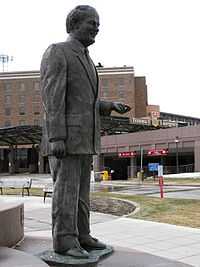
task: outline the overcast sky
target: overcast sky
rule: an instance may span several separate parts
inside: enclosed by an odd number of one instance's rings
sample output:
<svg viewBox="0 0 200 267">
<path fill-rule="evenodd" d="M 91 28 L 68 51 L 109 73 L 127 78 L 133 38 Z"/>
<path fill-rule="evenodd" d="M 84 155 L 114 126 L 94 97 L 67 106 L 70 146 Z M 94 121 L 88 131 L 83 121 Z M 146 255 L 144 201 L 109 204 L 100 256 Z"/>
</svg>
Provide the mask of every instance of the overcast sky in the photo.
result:
<svg viewBox="0 0 200 267">
<path fill-rule="evenodd" d="M 0 0 L 1 15 L 0 16 L 0 32 L 1 36 L 0 47 L 0 54 L 7 54 L 14 57 L 14 61 L 9 64 L 8 70 L 38 70 L 40 65 L 41 57 L 48 45 L 54 42 L 64 41 L 67 35 L 65 29 L 65 21 L 67 13 L 75 6 L 81 4 L 88 4 L 94 6 L 100 14 L 100 31 L 96 39 L 96 43 L 90 48 L 90 54 L 96 64 L 100 62 L 106 67 L 121 66 L 125 65 L 134 67 L 136 76 L 146 76 L 148 91 L 148 100 L 149 104 L 159 104 L 161 111 L 169 112 L 191 116 L 200 117 L 200 74 L 200 0 L 87 0 L 89 1 L 75 0 Z"/>
</svg>

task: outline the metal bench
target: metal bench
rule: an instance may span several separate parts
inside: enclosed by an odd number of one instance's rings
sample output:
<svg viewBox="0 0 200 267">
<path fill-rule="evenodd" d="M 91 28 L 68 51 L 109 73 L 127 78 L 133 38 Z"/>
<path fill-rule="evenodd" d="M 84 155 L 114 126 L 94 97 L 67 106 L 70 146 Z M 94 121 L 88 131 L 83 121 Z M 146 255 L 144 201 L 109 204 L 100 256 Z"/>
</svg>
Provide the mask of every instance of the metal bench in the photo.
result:
<svg viewBox="0 0 200 267">
<path fill-rule="evenodd" d="M 48 195 L 52 195 L 53 191 L 53 186 L 49 185 L 47 187 L 46 185 L 43 189 L 44 197 L 44 204 L 47 196 Z"/>
<path fill-rule="evenodd" d="M 31 187 L 32 183 L 32 179 L 30 178 L 21 178 L 17 179 L 11 178 L 0 178 L 0 187 L 1 195 L 3 195 L 3 189 L 7 188 L 16 189 L 21 188 L 22 190 L 22 196 L 24 196 L 24 192 L 26 189 L 28 197 L 30 195 L 30 191 L 29 190 Z"/>
</svg>

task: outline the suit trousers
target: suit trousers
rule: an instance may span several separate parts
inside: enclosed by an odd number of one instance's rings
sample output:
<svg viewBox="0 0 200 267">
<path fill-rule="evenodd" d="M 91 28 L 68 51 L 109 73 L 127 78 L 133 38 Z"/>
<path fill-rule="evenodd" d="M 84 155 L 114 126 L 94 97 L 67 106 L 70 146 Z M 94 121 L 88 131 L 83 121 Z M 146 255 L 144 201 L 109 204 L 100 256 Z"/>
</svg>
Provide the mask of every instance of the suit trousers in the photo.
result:
<svg viewBox="0 0 200 267">
<path fill-rule="evenodd" d="M 61 252 L 73 247 L 77 244 L 79 238 L 89 235 L 90 231 L 89 223 L 90 199 L 89 201 L 90 187 L 90 178 L 92 159 L 92 155 L 72 155 L 59 159 L 53 156 L 49 156 L 49 161 L 51 173 L 53 180 L 54 186 L 52 204 L 52 224 L 53 246 L 55 251 Z"/>
</svg>

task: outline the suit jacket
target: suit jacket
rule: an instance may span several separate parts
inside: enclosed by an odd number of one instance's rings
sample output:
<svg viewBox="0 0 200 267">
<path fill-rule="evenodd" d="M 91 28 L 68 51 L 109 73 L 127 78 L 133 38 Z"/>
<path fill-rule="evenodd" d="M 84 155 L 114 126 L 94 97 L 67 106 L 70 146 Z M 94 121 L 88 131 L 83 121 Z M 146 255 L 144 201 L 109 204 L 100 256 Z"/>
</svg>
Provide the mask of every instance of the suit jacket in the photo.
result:
<svg viewBox="0 0 200 267">
<path fill-rule="evenodd" d="M 50 155 L 50 148 L 51 142 L 58 140 L 64 140 L 67 154 L 95 154 L 100 152 L 100 115 L 109 115 L 111 111 L 111 102 L 107 102 L 98 100 L 98 75 L 95 67 L 91 60 L 88 61 L 85 55 L 84 48 L 80 42 L 74 39 L 70 38 L 65 42 L 51 45 L 44 53 L 41 64 L 41 86 L 44 111 L 43 132 L 42 143 L 41 147 L 44 155 Z"/>
</svg>

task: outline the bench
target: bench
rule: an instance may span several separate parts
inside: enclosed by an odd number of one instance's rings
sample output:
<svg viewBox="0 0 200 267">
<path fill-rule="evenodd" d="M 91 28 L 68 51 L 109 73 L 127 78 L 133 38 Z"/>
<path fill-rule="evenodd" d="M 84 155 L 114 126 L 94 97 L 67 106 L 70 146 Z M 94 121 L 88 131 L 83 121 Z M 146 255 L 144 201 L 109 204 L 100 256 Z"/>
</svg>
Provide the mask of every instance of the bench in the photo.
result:
<svg viewBox="0 0 200 267">
<path fill-rule="evenodd" d="M 21 178 L 17 179 L 9 178 L 0 178 L 0 187 L 1 195 L 3 195 L 3 189 L 8 188 L 14 189 L 21 188 L 22 190 L 22 196 L 24 196 L 24 192 L 26 189 L 28 197 L 30 194 L 29 190 L 31 187 L 32 183 L 32 179 L 30 178 Z"/>
<path fill-rule="evenodd" d="M 52 195 L 53 191 L 53 186 L 49 185 L 47 187 L 46 185 L 43 189 L 44 197 L 44 204 L 47 196 L 48 195 Z"/>
</svg>

